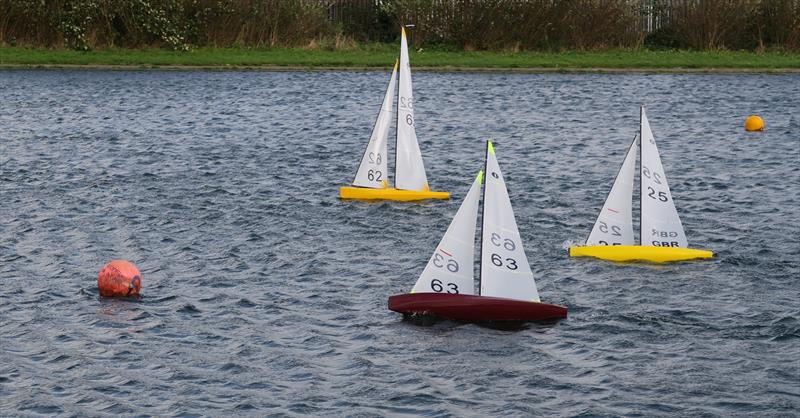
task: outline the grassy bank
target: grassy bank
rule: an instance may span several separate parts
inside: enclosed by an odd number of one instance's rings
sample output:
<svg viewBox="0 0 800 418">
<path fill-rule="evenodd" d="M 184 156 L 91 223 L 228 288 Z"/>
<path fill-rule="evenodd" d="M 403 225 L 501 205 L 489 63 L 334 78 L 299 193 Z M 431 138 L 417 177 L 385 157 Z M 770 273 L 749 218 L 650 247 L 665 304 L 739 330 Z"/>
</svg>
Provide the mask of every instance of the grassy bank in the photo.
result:
<svg viewBox="0 0 800 418">
<path fill-rule="evenodd" d="M 374 44 L 360 47 L 337 50 L 290 48 L 250 49 L 200 49 L 184 52 L 156 49 L 135 50 L 111 49 L 84 52 L 67 50 L 33 49 L 8 47 L 0 48 L 0 66 L 10 67 L 65 66 L 103 67 L 108 66 L 185 67 L 239 68 L 243 67 L 332 68 L 389 68 L 397 56 L 397 45 Z M 413 67 L 447 70 L 470 69 L 611 69 L 636 69 L 653 70 L 666 69 L 796 70 L 800 69 L 800 53 L 767 52 L 763 53 L 743 52 L 656 51 L 644 50 L 615 50 L 599 52 L 570 52 L 558 53 L 536 52 L 509 53 L 484 51 L 472 52 L 437 50 L 412 51 L 411 60 Z"/>
</svg>

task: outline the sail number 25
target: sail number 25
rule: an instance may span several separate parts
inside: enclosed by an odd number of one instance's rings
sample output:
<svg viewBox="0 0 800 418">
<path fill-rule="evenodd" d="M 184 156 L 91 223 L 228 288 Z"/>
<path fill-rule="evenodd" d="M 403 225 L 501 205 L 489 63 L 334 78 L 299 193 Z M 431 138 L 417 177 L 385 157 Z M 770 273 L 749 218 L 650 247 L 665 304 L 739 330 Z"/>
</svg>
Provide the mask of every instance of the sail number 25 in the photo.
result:
<svg viewBox="0 0 800 418">
<path fill-rule="evenodd" d="M 611 228 L 606 222 L 600 221 L 598 223 L 598 228 L 601 232 L 605 234 L 609 234 L 613 236 L 622 236 L 620 227 L 616 225 L 611 225 Z M 604 245 L 609 245 L 608 241 L 603 240 L 599 240 L 597 244 Z M 622 242 L 612 242 L 610 245 L 622 245 Z"/>
<path fill-rule="evenodd" d="M 598 229 L 603 233 L 609 233 L 609 228 L 607 223 L 601 221 L 599 222 L 598 223 Z M 621 236 L 621 230 L 619 226 L 613 225 L 611 227 L 612 235 L 617 236 Z"/>
<path fill-rule="evenodd" d="M 668 201 L 668 197 L 666 193 L 662 191 L 659 191 L 657 197 L 656 196 L 656 190 L 651 187 L 648 186 L 648 196 L 653 199 L 656 199 L 662 202 L 666 202 Z"/>
<path fill-rule="evenodd" d="M 661 180 L 661 176 L 658 172 L 652 171 L 646 166 L 642 165 L 642 175 L 648 178 L 653 180 L 655 183 L 660 185 L 663 184 Z"/>
<path fill-rule="evenodd" d="M 643 176 L 653 180 L 654 184 L 663 185 L 662 178 L 661 174 L 655 171 L 651 171 L 648 167 L 643 165 L 641 170 Z M 648 186 L 648 196 L 653 199 L 658 200 L 662 202 L 668 202 L 668 197 L 666 193 L 660 190 L 656 196 L 656 190 L 652 187 Z"/>
</svg>

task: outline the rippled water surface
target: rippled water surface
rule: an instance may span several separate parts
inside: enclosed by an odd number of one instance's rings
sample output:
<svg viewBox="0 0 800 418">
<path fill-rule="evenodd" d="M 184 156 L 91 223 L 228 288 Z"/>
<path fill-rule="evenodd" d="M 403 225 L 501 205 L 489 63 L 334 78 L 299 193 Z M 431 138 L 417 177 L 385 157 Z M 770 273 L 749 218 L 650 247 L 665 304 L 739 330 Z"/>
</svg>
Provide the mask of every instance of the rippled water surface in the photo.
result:
<svg viewBox="0 0 800 418">
<path fill-rule="evenodd" d="M 1 71 L 0 86 L 0 415 L 236 415 L 621 416 L 796 416 L 800 410 L 800 116 L 800 75 L 535 75 L 415 73 L 417 131 L 433 189 L 451 191 L 453 200 L 419 204 L 339 202 L 336 189 L 351 181 L 389 78 L 387 73 Z M 524 242 L 543 300 L 568 306 L 569 319 L 510 331 L 445 321 L 424 325 L 407 322 L 386 308 L 388 296 L 410 290 L 483 162 L 484 140 L 493 136 Z M 585 239 L 638 125 L 638 104 L 645 103 L 690 245 L 718 252 L 714 260 L 655 266 L 567 258 L 566 248 Z M 144 285 L 140 300 L 100 300 L 95 279 L 103 263 L 114 258 L 132 259 L 143 271 Z M 768 128 L 763 134 L 744 133 L 743 122 L 749 113 L 761 113 Z"/>
</svg>

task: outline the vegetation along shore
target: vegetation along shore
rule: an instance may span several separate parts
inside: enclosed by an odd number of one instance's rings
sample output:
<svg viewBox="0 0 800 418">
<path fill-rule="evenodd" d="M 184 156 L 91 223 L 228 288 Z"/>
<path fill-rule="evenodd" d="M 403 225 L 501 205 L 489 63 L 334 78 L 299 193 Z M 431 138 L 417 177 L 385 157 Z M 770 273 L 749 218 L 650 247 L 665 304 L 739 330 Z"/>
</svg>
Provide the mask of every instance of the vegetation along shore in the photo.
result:
<svg viewBox="0 0 800 418">
<path fill-rule="evenodd" d="M 400 25 L 408 26 L 415 68 L 442 70 L 578 70 L 749 71 L 792 71 L 800 67 L 800 0 L 586 0 L 564 1 L 540 0 L 225 0 L 59 0 L 40 2 L 25 0 L 0 0 L 0 67 L 57 66 L 195 68 L 327 69 L 365 69 L 389 67 L 395 59 Z"/>
</svg>

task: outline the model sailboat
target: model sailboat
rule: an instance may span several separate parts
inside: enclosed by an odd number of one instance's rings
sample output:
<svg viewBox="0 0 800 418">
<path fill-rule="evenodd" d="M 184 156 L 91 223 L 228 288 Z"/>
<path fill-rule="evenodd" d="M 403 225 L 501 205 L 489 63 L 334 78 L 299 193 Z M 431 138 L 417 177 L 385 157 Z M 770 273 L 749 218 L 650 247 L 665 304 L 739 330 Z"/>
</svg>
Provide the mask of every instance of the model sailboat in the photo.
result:
<svg viewBox="0 0 800 418">
<path fill-rule="evenodd" d="M 571 247 L 569 250 L 571 257 L 590 256 L 613 261 L 639 261 L 666 262 L 713 257 L 712 251 L 687 248 L 688 242 L 680 219 L 673 201 L 655 141 L 643 105 L 640 114 L 640 132 L 631 145 L 607 199 L 584 246 Z M 637 149 L 641 149 L 640 170 L 641 175 L 640 188 L 641 213 L 640 232 L 640 245 L 635 245 L 632 221 L 632 199 Z"/>
<path fill-rule="evenodd" d="M 449 193 L 430 191 L 422 157 L 414 126 L 413 99 L 406 31 L 402 28 L 397 107 L 397 125 L 395 171 L 395 188 L 389 187 L 387 176 L 387 150 L 388 134 L 392 116 L 392 105 L 399 64 L 396 63 L 377 119 L 352 186 L 340 187 L 340 199 L 374 199 L 407 201 L 427 199 L 449 199 Z"/>
<path fill-rule="evenodd" d="M 567 316 L 567 307 L 541 303 L 537 287 L 523 247 L 506 187 L 492 144 L 488 142 L 485 168 L 486 178 L 484 189 L 482 220 L 481 258 L 478 294 L 474 293 L 473 272 L 475 229 L 477 221 L 483 171 L 478 174 L 462 204 L 418 280 L 409 294 L 396 295 L 389 298 L 389 309 L 404 314 L 432 315 L 462 321 L 530 321 L 563 318 Z"/>
</svg>

